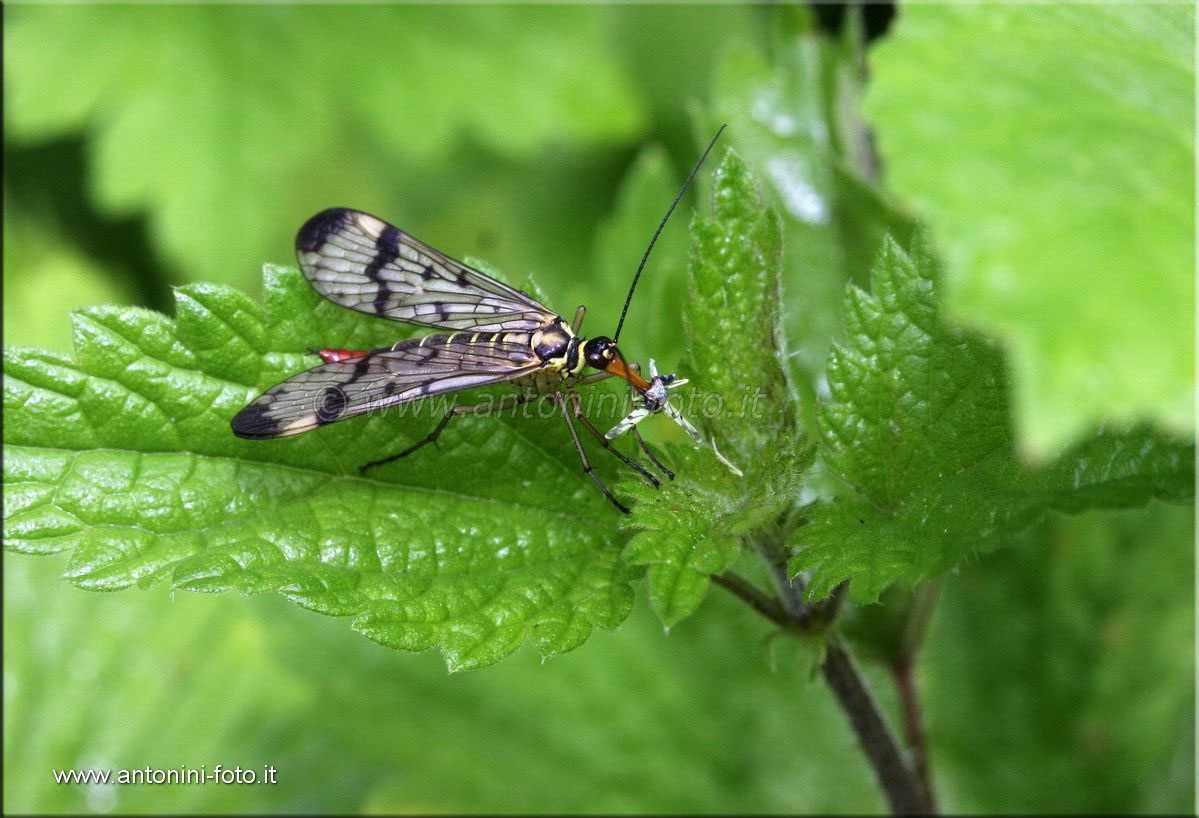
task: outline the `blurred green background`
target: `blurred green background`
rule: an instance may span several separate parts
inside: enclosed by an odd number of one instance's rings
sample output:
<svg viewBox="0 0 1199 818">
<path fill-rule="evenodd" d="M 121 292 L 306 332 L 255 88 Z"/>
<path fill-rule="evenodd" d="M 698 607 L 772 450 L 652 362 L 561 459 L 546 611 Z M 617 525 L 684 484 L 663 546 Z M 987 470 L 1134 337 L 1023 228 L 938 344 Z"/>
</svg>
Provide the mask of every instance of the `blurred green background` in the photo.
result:
<svg viewBox="0 0 1199 818">
<path fill-rule="evenodd" d="M 258 294 L 262 262 L 291 262 L 294 231 L 314 211 L 339 204 L 373 211 L 456 257 L 482 257 L 519 283 L 531 274 L 563 312 L 586 302 L 591 333 L 612 328 L 630 275 L 655 225 L 703 143 L 722 121 L 785 219 L 788 341 L 800 394 L 815 396 L 846 281 L 862 282 L 884 230 L 906 239 L 912 222 L 880 187 L 857 105 L 863 91 L 858 33 L 884 33 L 891 9 L 873 6 L 859 26 L 835 10 L 753 6 L 155 7 L 5 5 L 4 342 L 70 350 L 70 309 L 110 301 L 171 311 L 171 284 L 218 280 Z M 884 809 L 870 772 L 829 692 L 811 677 L 811 651 L 769 637 L 770 627 L 720 592 L 667 635 L 642 601 L 618 632 L 595 634 L 582 649 L 542 664 L 530 648 L 487 671 L 447 676 L 440 656 L 393 653 L 280 599 L 140 592 L 88 595 L 59 580 L 66 559 L 4 556 L 4 810 L 11 812 L 641 812 L 864 812 Z M 1050 518 L 1016 547 L 977 559 L 944 581 L 919 673 L 941 806 L 954 811 L 1148 812 L 1194 809 L 1194 511 L 1154 504 L 1142 511 Z M 657 248 L 631 319 L 631 357 L 676 358 L 687 244 L 684 219 L 705 194 L 703 177 Z M 278 768 L 278 786 L 82 787 L 53 785 L 51 768 L 165 768 L 219 764 Z M 877 693 L 892 710 L 894 694 L 883 670 L 866 665 Z"/>
</svg>

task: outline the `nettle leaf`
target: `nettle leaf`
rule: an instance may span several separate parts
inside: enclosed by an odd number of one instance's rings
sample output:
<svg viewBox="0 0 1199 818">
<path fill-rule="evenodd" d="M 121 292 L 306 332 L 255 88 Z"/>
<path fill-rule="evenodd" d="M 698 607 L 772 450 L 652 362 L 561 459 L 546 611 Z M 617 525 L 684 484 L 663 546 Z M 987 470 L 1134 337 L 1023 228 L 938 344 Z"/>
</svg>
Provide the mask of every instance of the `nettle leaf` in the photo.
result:
<svg viewBox="0 0 1199 818">
<path fill-rule="evenodd" d="M 783 516 L 799 495 L 801 475 L 812 462 L 813 452 L 799 431 L 793 393 L 783 366 L 779 324 L 780 301 L 781 231 L 778 216 L 765 205 L 752 175 L 735 152 L 729 150 L 714 176 L 711 215 L 693 220 L 688 299 L 683 316 L 688 347 L 679 372 L 692 382 L 675 400 L 745 475 L 736 476 L 709 451 L 681 444 L 671 449 L 679 462 L 679 477 L 656 492 L 644 484 L 624 483 L 629 492 L 640 499 L 639 512 L 627 525 L 641 530 L 626 547 L 625 560 L 638 565 L 649 565 L 649 598 L 668 627 L 691 613 L 703 598 L 711 575 L 725 571 L 736 561 L 746 543 L 762 539 L 779 540 Z"/>
<path fill-rule="evenodd" d="M 167 581 L 180 590 L 277 592 L 318 613 L 354 617 L 353 628 L 384 644 L 412 651 L 439 646 L 452 670 L 495 663 L 529 638 L 545 656 L 576 648 L 595 627 L 614 628 L 630 611 L 637 572 L 621 562 L 617 515 L 582 473 L 562 421 L 537 404 L 525 417 L 463 418 L 450 425 L 435 449 L 359 477 L 356 465 L 402 448 L 427 434 L 447 405 L 417 406 L 333 425 L 292 439 L 241 441 L 228 429 L 231 416 L 262 390 L 317 362 L 300 351 L 326 345 L 367 348 L 395 341 L 398 325 L 350 312 L 319 298 L 294 268 L 266 267 L 266 308 L 222 285 L 190 285 L 177 290 L 177 319 L 141 309 L 101 307 L 75 313 L 74 357 L 19 347 L 5 349 L 5 547 L 29 553 L 72 552 L 67 577 L 83 589 L 112 590 Z"/>
<path fill-rule="evenodd" d="M 1194 457 L 1191 445 L 1141 428 L 1125 432 L 1101 431 L 1039 471 L 1023 466 L 1015 454 L 1003 357 L 995 344 L 943 324 L 937 308 L 937 272 L 925 247 L 917 246 L 911 256 L 889 240 L 875 265 L 871 294 L 851 286 L 844 301 L 848 342 L 833 348 L 828 362 L 829 399 L 819 408 L 821 461 L 849 489 L 845 495 L 810 509 L 808 524 L 797 529 L 791 541 L 799 550 L 788 565 L 793 572 L 812 571 L 809 595 L 819 598 L 847 579 L 855 598 L 869 602 L 894 581 L 909 584 L 944 572 L 971 553 L 1000 545 L 1051 509 L 1075 512 L 1088 508 L 1140 506 L 1153 497 L 1182 503 L 1193 498 Z"/>
<path fill-rule="evenodd" d="M 864 78 L 863 39 L 859 16 L 851 11 L 838 41 L 822 34 L 810 8 L 798 4 L 779 9 L 780 33 L 767 55 L 746 43 L 730 43 L 713 73 L 711 126 L 728 122 L 728 138 L 760 178 L 764 192 L 781 217 L 784 229 L 784 264 L 781 276 L 788 303 L 783 318 L 789 351 L 787 362 L 806 413 L 813 408 L 821 386 L 829 344 L 840 334 L 839 308 L 846 281 L 864 282 L 885 233 L 906 238 L 912 226 L 886 204 L 874 180 L 876 163 L 859 109 Z M 812 431 L 814 420 L 805 416 L 805 430 Z"/>
<path fill-rule="evenodd" d="M 1022 448 L 1046 461 L 1104 419 L 1131 422 L 1148 418 L 1194 434 L 1195 10 L 1191 4 L 981 4 L 913 4 L 902 12 L 893 31 L 871 54 L 871 84 L 865 107 L 877 133 L 887 185 L 910 201 L 934 230 L 948 266 L 944 290 L 947 312 L 1002 339 L 1012 358 L 1013 403 Z"/>
</svg>

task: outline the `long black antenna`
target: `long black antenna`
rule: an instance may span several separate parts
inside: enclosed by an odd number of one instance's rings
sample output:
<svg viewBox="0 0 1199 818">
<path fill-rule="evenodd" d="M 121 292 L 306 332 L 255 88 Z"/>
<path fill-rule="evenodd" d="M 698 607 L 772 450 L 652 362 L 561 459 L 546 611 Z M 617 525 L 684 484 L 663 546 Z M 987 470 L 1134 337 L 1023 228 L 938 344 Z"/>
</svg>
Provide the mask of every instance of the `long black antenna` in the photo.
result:
<svg viewBox="0 0 1199 818">
<path fill-rule="evenodd" d="M 637 269 L 628 292 L 613 339 L 614 344 L 618 339 L 637 284 L 651 252 L 659 236 L 678 203 L 685 194 L 690 184 L 727 125 L 720 127 L 693 168 L 653 235 Z"/>
</svg>

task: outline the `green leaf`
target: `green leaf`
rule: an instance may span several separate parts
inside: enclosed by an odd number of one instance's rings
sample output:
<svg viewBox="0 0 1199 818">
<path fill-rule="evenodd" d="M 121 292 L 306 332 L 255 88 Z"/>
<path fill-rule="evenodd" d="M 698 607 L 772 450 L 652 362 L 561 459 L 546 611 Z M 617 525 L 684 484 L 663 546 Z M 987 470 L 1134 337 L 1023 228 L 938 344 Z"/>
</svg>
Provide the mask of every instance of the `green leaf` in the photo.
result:
<svg viewBox="0 0 1199 818">
<path fill-rule="evenodd" d="M 708 451 L 685 446 L 675 447 L 679 477 L 658 491 L 641 484 L 624 484 L 640 501 L 638 514 L 627 524 L 641 530 L 626 547 L 625 560 L 649 567 L 650 599 L 667 627 L 693 612 L 706 592 L 710 576 L 729 569 L 748 542 L 779 542 L 782 517 L 798 497 L 800 477 L 814 455 L 799 432 L 792 391 L 782 362 L 779 287 L 781 240 L 779 218 L 763 201 L 754 179 L 739 156 L 730 149 L 715 173 L 710 215 L 693 219 L 688 298 L 683 316 L 688 347 L 680 372 L 693 383 L 676 398 L 686 415 L 696 420 L 745 476 L 734 475 Z"/>
<path fill-rule="evenodd" d="M 928 726 L 939 776 L 952 783 L 953 802 L 944 809 L 956 813 L 1184 814 L 1194 809 L 1195 765 L 1195 544 L 1194 510 L 1153 503 L 1147 509 L 1130 512 L 1092 512 L 1070 517 L 1055 515 L 1029 533 L 1025 546 L 991 554 L 942 583 L 943 596 L 922 665 L 922 691 L 932 705 Z"/>
<path fill-rule="evenodd" d="M 688 399 L 710 401 L 711 405 L 699 405 L 704 422 L 726 446 L 730 457 L 747 464 L 781 435 L 794 435 L 797 431 L 793 395 L 782 360 L 784 354 L 780 323 L 781 226 L 777 214 L 765 204 L 753 175 L 735 151 L 729 149 L 715 173 L 710 216 L 696 216 L 692 224 L 692 244 L 688 296 L 684 317 L 687 351 L 683 365 L 685 374 L 698 384 Z"/>
<path fill-rule="evenodd" d="M 245 769 L 261 770 L 273 763 L 280 769 L 279 785 L 295 788 L 283 798 L 307 805 L 348 796 L 341 791 L 348 776 L 333 787 L 319 769 L 327 769 L 328 753 L 296 752 L 314 731 L 326 742 L 330 731 L 312 726 L 317 723 L 313 696 L 277 647 L 278 636 L 247 607 L 265 614 L 271 605 L 247 606 L 243 600 L 188 597 L 164 592 L 121 598 L 104 594 L 85 594 L 64 584 L 57 575 L 60 560 L 33 560 L 4 554 L 5 635 L 3 646 L 7 688 L 3 807 L 6 814 L 81 814 L 102 811 L 133 815 L 161 813 L 164 803 L 200 815 L 212 811 L 240 812 L 252 803 L 265 812 L 281 801 L 278 787 L 209 788 L 177 783 L 150 787 L 56 785 L 47 771 L 64 768 L 143 769 L 150 755 L 166 760 L 161 767 L 212 770 L 213 760 L 236 746 L 237 762 Z M 305 661 L 326 666 L 327 659 L 315 656 L 312 641 L 299 654 Z M 328 677 L 346 674 L 347 667 L 323 667 Z M 310 637 L 313 617 L 296 617 Z M 94 686 L 96 695 L 79 696 L 80 686 Z M 290 769 L 293 784 L 283 785 L 283 769 Z"/>
<path fill-rule="evenodd" d="M 387 645 L 412 650 L 440 647 L 451 669 L 479 667 L 499 660 L 530 638 L 545 656 L 568 650 L 583 642 L 594 627 L 615 628 L 631 609 L 633 575 L 620 561 L 616 515 L 581 472 L 572 445 L 556 417 L 462 418 L 441 437 L 441 449 L 359 477 L 356 465 L 424 437 L 446 407 L 409 408 L 413 417 L 373 417 L 339 424 L 293 439 L 248 442 L 233 437 L 228 425 L 233 414 L 262 390 L 311 364 L 299 350 L 331 345 L 368 349 L 394 340 L 395 327 L 320 300 L 294 268 L 267 267 L 265 311 L 241 293 L 218 285 L 191 285 L 178 290 L 176 320 L 142 309 L 98 307 L 75 314 L 75 355 L 63 356 L 28 348 L 8 348 L 5 355 L 5 547 L 30 553 L 72 551 L 68 579 L 84 588 L 112 590 L 167 580 L 176 588 L 201 591 L 278 592 L 304 607 L 329 615 L 354 616 L 354 628 Z"/>
<path fill-rule="evenodd" d="M 837 232 L 833 209 L 838 190 L 833 171 L 836 160 L 822 103 L 819 38 L 801 34 L 782 47 L 777 66 L 771 65 L 758 51 L 747 46 L 730 48 L 719 66 L 714 81 L 715 115 L 729 122 L 728 138 L 760 177 L 768 195 L 786 225 L 783 279 L 789 301 L 786 331 L 795 351 L 793 363 L 803 375 L 799 382 L 815 381 L 827 352 L 828 343 L 837 330 L 835 310 L 847 276 L 846 256 Z"/>
<path fill-rule="evenodd" d="M 403 170 L 445 163 L 468 139 L 509 160 L 536 159 L 547 144 L 600 145 L 634 134 L 643 119 L 635 89 L 618 64 L 603 54 L 608 12 L 598 8 L 437 7 L 317 6 L 290 8 L 267 6 L 22 7 L 5 12 L 6 133 L 20 141 L 44 140 L 72 132 L 86 132 L 94 171 L 92 192 L 105 212 L 147 212 L 154 238 L 167 261 L 197 278 L 231 283 L 266 260 L 289 259 L 288 237 L 303 217 L 330 203 L 394 207 L 394 188 L 417 177 Z"/>
<path fill-rule="evenodd" d="M 861 92 L 861 59 L 853 47 L 836 44 L 812 29 L 804 7 L 778 7 L 779 15 L 795 15 L 795 32 L 781 38 L 768 59 L 747 44 L 728 46 L 713 79 L 711 127 L 728 122 L 726 137 L 761 180 L 763 191 L 783 222 L 782 286 L 787 306 L 782 319 L 788 345 L 787 361 L 807 415 L 820 391 L 829 344 L 839 336 L 838 310 L 846 282 L 864 282 L 886 231 L 905 237 L 912 227 L 887 208 L 871 181 L 872 161 L 866 154 L 867 132 L 859 117 L 857 100 Z M 814 429 L 814 418 L 805 416 L 806 429 Z"/>
<path fill-rule="evenodd" d="M 876 128 L 888 185 L 908 199 L 929 224 L 947 260 L 946 301 L 950 313 L 1002 339 L 1010 355 L 1020 447 L 1046 460 L 1101 420 L 1131 421 L 1146 417 L 1187 433 L 1194 430 L 1194 7 L 1184 4 L 1069 5 L 931 4 L 905 7 L 893 32 L 871 55 L 873 81 L 865 106 Z"/>
<path fill-rule="evenodd" d="M 801 550 L 790 560 L 791 571 L 814 570 L 809 593 L 816 598 L 849 579 L 855 599 L 870 601 L 896 580 L 908 585 L 943 572 L 974 551 L 998 546 L 1053 507 L 1072 512 L 1087 508 L 1141 506 L 1151 497 L 1183 502 L 1193 498 L 1194 458 L 1191 444 L 1145 430 L 1099 432 L 1039 472 L 1023 467 L 1014 454 L 1002 357 L 996 347 L 968 333 L 944 326 L 937 312 L 936 272 L 924 247 L 909 255 L 889 241 L 875 266 L 872 294 L 851 287 L 846 297 L 845 320 L 850 341 L 830 352 L 828 374 L 830 397 L 820 408 L 822 463 L 846 485 L 847 493 L 810 511 L 808 524 L 798 529 L 792 542 Z"/>
<path fill-rule="evenodd" d="M 310 615 L 270 596 L 253 600 L 172 593 L 165 587 L 138 594 L 84 594 L 58 580 L 58 560 L 5 555 L 5 748 L 3 806 L 6 815 L 78 814 L 108 809 L 119 815 L 158 815 L 168 803 L 188 812 L 271 813 L 290 803 L 315 813 L 539 813 L 790 812 L 877 812 L 886 806 L 833 698 L 819 685 L 796 685 L 789 664 L 772 671 L 759 647 L 770 624 L 747 613 L 737 599 L 718 593 L 667 639 L 649 607 L 634 611 L 617 633 L 593 639 L 582 649 L 544 663 L 528 648 L 484 672 L 448 675 L 434 654 L 398 656 L 363 639 L 347 638 L 343 622 Z M 143 768 L 153 755 L 164 767 L 222 762 L 260 771 L 269 763 L 279 769 L 277 786 L 75 787 L 56 785 L 47 770 L 72 767 Z M 714 755 L 711 749 L 737 731 L 747 738 Z M 835 777 L 837 788 L 818 786 Z"/>
<path fill-rule="evenodd" d="M 694 612 L 705 596 L 711 576 L 729 570 L 740 557 L 746 545 L 757 542 L 772 544 L 782 541 L 782 515 L 793 505 L 801 487 L 801 476 L 812 464 L 813 448 L 800 448 L 801 437 L 763 451 L 741 478 L 708 461 L 710 455 L 683 448 L 683 444 L 673 446 L 679 476 L 658 490 L 626 481 L 621 487 L 639 500 L 637 515 L 626 523 L 639 531 L 625 548 L 624 559 L 630 564 L 651 566 L 648 575 L 650 600 L 663 623 L 669 628 Z"/>
</svg>

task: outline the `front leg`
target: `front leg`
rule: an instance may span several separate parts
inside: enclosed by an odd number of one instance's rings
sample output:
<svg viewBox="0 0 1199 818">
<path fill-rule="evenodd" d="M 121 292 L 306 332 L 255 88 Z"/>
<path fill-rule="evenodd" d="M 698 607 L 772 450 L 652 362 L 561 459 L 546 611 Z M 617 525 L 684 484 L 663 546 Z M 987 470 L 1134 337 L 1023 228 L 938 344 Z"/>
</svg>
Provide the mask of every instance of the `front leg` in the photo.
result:
<svg viewBox="0 0 1199 818">
<path fill-rule="evenodd" d="M 570 402 L 575 416 L 579 421 L 600 443 L 606 449 L 628 466 L 632 468 L 644 477 L 656 488 L 660 488 L 660 481 L 651 473 L 635 461 L 629 458 L 614 447 L 610 442 L 589 420 L 583 412 L 579 395 L 572 391 L 567 393 L 567 398 Z"/>
<path fill-rule="evenodd" d="M 640 434 L 635 426 L 630 430 L 632 435 L 641 448 L 654 465 L 666 475 L 668 479 L 674 480 L 676 476 L 674 472 L 661 463 Z"/>
</svg>

